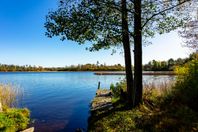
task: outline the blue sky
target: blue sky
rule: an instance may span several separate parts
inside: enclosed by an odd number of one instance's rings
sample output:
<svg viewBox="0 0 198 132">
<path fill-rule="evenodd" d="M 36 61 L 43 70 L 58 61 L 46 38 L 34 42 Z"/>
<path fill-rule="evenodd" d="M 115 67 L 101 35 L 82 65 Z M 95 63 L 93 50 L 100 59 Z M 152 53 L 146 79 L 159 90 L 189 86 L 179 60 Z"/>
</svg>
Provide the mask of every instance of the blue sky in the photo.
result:
<svg viewBox="0 0 198 132">
<path fill-rule="evenodd" d="M 54 38 L 50 39 L 45 36 L 45 27 L 44 29 L 45 17 L 49 10 L 54 10 L 57 8 L 58 0 L 1 0 L 0 5 L 0 63 L 3 64 L 31 65 L 50 66 L 62 66 L 75 64 L 95 63 L 98 61 L 103 64 L 103 63 L 110 64 L 115 64 L 119 63 L 124 65 L 123 54 L 117 53 L 112 56 L 111 54 L 111 50 L 107 51 L 102 50 L 98 52 L 89 52 L 85 50 L 87 45 L 78 45 L 77 43 L 67 40 L 62 42 L 58 38 Z M 153 59 L 160 60 L 166 60 L 170 58 L 187 57 L 190 53 L 188 49 L 182 48 L 181 41 L 176 32 L 172 32 L 164 35 L 158 35 L 152 40 L 153 44 L 143 48 L 143 63 L 147 63 L 149 61 Z"/>
</svg>

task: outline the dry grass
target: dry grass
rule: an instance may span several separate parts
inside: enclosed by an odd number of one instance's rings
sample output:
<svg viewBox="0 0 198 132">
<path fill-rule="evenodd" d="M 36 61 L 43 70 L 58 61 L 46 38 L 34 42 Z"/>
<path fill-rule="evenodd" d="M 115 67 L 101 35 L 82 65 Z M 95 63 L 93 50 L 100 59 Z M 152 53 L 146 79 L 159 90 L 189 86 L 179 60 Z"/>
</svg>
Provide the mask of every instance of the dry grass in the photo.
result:
<svg viewBox="0 0 198 132">
<path fill-rule="evenodd" d="M 152 92 L 154 90 L 158 96 L 163 96 L 169 94 L 171 92 L 173 85 L 174 87 L 175 82 L 173 81 L 165 81 L 163 82 L 157 83 L 153 82 L 148 84 L 144 84 L 144 91 L 143 89 L 144 94 L 148 94 Z"/>
<path fill-rule="evenodd" d="M 22 99 L 23 94 L 22 90 L 18 87 L 14 86 L 10 84 L 0 84 L 0 102 L 1 102 L 3 106 L 12 107 L 18 106 L 16 105 L 19 103 L 20 99 Z"/>
</svg>

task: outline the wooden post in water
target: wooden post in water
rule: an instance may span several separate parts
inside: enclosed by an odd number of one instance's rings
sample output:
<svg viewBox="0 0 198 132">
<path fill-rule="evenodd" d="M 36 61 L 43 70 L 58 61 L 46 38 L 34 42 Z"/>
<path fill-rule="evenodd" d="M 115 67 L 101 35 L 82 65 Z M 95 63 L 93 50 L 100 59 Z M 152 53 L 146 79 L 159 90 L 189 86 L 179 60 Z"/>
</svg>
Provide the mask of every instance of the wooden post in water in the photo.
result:
<svg viewBox="0 0 198 132">
<path fill-rule="evenodd" d="M 3 111 L 1 101 L 0 104 L 0 112 L 2 112 Z"/>
<path fill-rule="evenodd" d="M 100 89 L 100 80 L 98 83 L 98 89 Z"/>
</svg>

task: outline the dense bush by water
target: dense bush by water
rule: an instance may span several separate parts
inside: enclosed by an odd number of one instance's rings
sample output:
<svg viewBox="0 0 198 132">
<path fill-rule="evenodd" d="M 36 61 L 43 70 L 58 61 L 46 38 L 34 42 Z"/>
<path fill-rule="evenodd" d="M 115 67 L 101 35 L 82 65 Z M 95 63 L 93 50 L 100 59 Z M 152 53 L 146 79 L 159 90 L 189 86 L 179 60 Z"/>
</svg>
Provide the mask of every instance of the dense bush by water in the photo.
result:
<svg viewBox="0 0 198 132">
<path fill-rule="evenodd" d="M 0 113 L 0 131 L 7 132 L 13 132 L 25 129 L 26 128 L 28 124 L 30 119 L 29 120 L 30 113 L 28 109 L 23 109 L 9 108 L 5 108 L 4 106 L 3 112 Z"/>
</svg>

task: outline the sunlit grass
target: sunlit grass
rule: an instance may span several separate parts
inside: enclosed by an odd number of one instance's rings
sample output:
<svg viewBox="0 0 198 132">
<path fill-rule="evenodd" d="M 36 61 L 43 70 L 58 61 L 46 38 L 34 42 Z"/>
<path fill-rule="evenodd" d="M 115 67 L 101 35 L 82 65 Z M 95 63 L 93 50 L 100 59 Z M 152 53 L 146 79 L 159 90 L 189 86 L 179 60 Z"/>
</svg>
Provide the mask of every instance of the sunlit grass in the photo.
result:
<svg viewBox="0 0 198 132">
<path fill-rule="evenodd" d="M 4 111 L 0 113 L 0 131 L 3 132 L 13 132 L 25 129 L 29 123 L 30 117 L 29 119 L 30 113 L 28 109 L 23 109 L 9 108 L 5 108 L 4 106 Z"/>
</svg>

